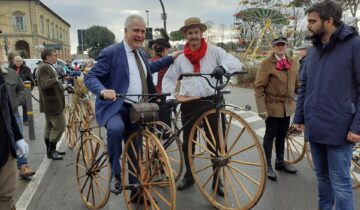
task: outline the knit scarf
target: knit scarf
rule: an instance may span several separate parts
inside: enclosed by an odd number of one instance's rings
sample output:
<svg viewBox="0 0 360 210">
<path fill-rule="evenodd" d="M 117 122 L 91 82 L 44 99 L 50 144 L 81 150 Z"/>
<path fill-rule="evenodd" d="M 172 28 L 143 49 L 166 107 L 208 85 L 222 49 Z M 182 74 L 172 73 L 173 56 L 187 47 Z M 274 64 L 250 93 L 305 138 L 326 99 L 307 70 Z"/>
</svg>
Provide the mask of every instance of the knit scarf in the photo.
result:
<svg viewBox="0 0 360 210">
<path fill-rule="evenodd" d="M 205 38 L 201 38 L 201 45 L 199 49 L 195 51 L 192 51 L 189 47 L 189 43 L 187 42 L 184 48 L 184 54 L 190 61 L 194 67 L 194 71 L 195 73 L 199 73 L 200 71 L 200 61 L 205 55 L 207 48 L 207 44 L 204 39 Z"/>
</svg>

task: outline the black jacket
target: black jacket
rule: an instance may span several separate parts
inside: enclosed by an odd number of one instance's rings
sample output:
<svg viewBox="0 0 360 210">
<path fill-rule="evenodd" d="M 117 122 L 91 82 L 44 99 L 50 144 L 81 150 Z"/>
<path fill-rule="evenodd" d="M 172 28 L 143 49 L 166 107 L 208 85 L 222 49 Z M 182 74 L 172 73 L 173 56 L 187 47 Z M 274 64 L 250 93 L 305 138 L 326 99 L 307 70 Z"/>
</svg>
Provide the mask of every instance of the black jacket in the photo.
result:
<svg viewBox="0 0 360 210">
<path fill-rule="evenodd" d="M 0 111 L 1 109 L 0 116 L 0 169 L 8 161 L 9 153 L 11 153 L 15 159 L 16 155 L 16 151 L 17 147 L 16 145 L 16 141 L 22 139 L 23 137 L 21 133 L 17 124 L 16 119 L 12 110 L 7 89 L 4 78 L 1 74 L 0 77 Z"/>
</svg>

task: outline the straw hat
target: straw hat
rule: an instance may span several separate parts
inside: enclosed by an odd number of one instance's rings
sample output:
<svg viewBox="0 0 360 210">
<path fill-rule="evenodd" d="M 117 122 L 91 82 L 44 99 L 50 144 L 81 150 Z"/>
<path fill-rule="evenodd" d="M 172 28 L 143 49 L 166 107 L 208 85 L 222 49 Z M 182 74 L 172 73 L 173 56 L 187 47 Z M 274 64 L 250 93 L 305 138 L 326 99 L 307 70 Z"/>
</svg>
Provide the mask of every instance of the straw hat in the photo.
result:
<svg viewBox="0 0 360 210">
<path fill-rule="evenodd" d="M 207 30 L 207 26 L 205 24 L 201 23 L 200 19 L 196 17 L 191 17 L 187 19 L 186 19 L 184 23 L 184 26 L 179 29 L 179 30 L 181 34 L 185 34 L 186 30 L 189 28 L 195 27 L 199 27 L 202 32 L 205 32 Z"/>
</svg>

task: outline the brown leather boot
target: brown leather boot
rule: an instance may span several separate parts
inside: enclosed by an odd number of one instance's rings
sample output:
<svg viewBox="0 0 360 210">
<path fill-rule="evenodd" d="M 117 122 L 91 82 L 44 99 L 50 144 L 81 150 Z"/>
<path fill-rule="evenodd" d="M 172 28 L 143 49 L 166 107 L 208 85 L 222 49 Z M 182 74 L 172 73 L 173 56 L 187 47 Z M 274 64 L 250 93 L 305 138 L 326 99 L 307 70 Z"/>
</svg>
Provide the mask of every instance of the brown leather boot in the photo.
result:
<svg viewBox="0 0 360 210">
<path fill-rule="evenodd" d="M 19 171 L 21 180 L 22 179 L 28 179 L 32 177 L 35 173 L 36 172 L 32 170 L 29 165 L 25 164 L 21 166 L 20 165 Z"/>
</svg>

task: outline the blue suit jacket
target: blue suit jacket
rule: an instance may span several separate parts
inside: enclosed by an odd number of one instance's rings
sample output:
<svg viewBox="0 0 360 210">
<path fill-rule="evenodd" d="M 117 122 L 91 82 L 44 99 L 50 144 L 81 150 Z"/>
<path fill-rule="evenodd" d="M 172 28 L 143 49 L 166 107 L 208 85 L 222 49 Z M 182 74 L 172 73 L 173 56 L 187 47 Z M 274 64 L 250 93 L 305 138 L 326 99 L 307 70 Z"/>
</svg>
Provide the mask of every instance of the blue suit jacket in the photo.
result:
<svg viewBox="0 0 360 210">
<path fill-rule="evenodd" d="M 127 93 L 129 85 L 129 68 L 124 43 L 123 42 L 109 46 L 102 50 L 99 55 L 97 62 L 85 77 L 84 81 L 87 88 L 97 96 L 96 101 L 96 116 L 99 126 L 105 126 L 106 122 L 113 116 L 118 113 L 122 106 L 124 99 L 120 97 L 117 101 L 101 100 L 100 97 L 100 92 L 105 89 L 113 89 L 116 93 L 125 94 Z M 149 63 L 148 62 L 143 52 L 139 50 L 142 59 L 146 66 L 147 72 L 147 81 L 149 93 L 157 93 L 153 83 L 151 74 L 171 65 L 174 62 L 171 56 L 166 57 L 158 61 Z"/>
</svg>

